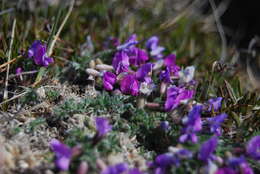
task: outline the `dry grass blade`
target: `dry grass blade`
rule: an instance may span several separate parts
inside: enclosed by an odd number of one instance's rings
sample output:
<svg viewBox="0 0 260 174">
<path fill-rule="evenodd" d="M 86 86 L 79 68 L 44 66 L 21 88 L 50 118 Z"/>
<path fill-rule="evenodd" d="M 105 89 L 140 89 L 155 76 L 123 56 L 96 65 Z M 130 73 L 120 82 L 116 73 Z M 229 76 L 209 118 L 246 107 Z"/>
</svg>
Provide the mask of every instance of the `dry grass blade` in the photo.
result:
<svg viewBox="0 0 260 174">
<path fill-rule="evenodd" d="M 27 94 L 29 92 L 27 91 L 24 92 L 13 97 L 9 99 L 5 100 L 4 101 L 0 103 L 0 106 L 5 104 L 13 100 L 21 97 Z"/>
<path fill-rule="evenodd" d="M 16 19 L 14 19 L 12 27 L 12 31 L 10 44 L 8 54 L 8 62 L 10 62 L 12 51 L 13 42 L 15 33 L 16 21 Z M 3 97 L 3 99 L 5 102 L 8 98 L 8 84 L 9 74 L 10 68 L 10 64 L 7 64 L 7 69 L 6 73 L 5 86 Z"/>
<path fill-rule="evenodd" d="M 215 2 L 213 0 L 209 0 L 211 6 L 213 10 L 213 15 L 215 19 L 216 23 L 216 26 L 217 28 L 221 39 L 222 45 L 221 55 L 220 62 L 223 63 L 226 61 L 227 47 L 227 41 L 225 35 L 224 30 L 221 24 L 217 10 L 217 8 Z"/>
<path fill-rule="evenodd" d="M 226 89 L 227 89 L 228 94 L 231 99 L 232 99 L 233 103 L 237 104 L 235 103 L 237 103 L 237 99 L 235 95 L 234 91 L 231 85 L 225 80 L 224 79 Z"/>
<path fill-rule="evenodd" d="M 52 40 L 51 41 L 50 46 L 47 52 L 48 55 L 50 56 L 52 54 L 54 46 L 57 40 L 58 39 L 61 32 L 69 17 L 70 16 L 74 6 L 75 0 L 72 0 L 70 4 L 69 10 L 68 11 L 58 30 L 56 34 Z"/>
<path fill-rule="evenodd" d="M 37 70 L 35 70 L 31 71 L 22 72 L 18 75 L 16 74 L 12 74 L 9 76 L 9 80 L 10 79 L 21 76 L 26 75 L 34 74 L 38 72 Z"/>
<path fill-rule="evenodd" d="M 19 56 L 15 58 L 1 65 L 0 64 L 0 69 L 3 68 L 8 65 L 14 62 L 19 58 L 22 56 Z"/>
</svg>

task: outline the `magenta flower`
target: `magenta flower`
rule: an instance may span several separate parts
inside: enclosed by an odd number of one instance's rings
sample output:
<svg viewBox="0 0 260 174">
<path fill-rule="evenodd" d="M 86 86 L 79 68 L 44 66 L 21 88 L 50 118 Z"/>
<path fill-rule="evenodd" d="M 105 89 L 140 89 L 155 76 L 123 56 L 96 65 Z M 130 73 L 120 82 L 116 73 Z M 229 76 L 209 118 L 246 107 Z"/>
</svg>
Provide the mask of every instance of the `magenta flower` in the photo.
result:
<svg viewBox="0 0 260 174">
<path fill-rule="evenodd" d="M 214 173 L 217 174 L 236 174 L 236 173 L 233 169 L 226 167 L 222 167 L 224 168 L 220 168 Z"/>
<path fill-rule="evenodd" d="M 33 58 L 34 61 L 36 65 L 38 65 L 46 67 L 50 64 L 54 62 L 53 58 L 47 56 L 47 48 L 46 44 L 42 44 L 41 41 L 37 40 L 36 40 L 29 49 L 28 52 L 28 56 L 29 58 Z"/>
<path fill-rule="evenodd" d="M 113 86 L 116 82 L 116 78 L 117 78 L 115 74 L 111 72 L 108 71 L 104 73 L 103 78 L 103 87 L 108 91 L 109 91 L 113 90 Z"/>
<path fill-rule="evenodd" d="M 113 47 L 115 47 L 119 46 L 119 42 L 118 38 L 114 37 L 112 37 L 110 36 L 103 44 L 103 48 L 106 49 Z"/>
<path fill-rule="evenodd" d="M 130 169 L 128 172 L 128 174 L 142 174 L 142 172 L 137 168 L 132 168 L 134 169 Z"/>
<path fill-rule="evenodd" d="M 127 51 L 125 51 L 129 57 L 129 61 L 131 65 L 138 66 L 142 65 L 143 64 L 149 59 L 148 55 L 145 50 L 140 49 L 136 47 L 132 47 L 134 48 L 131 48 Z"/>
<path fill-rule="evenodd" d="M 137 96 L 139 92 L 139 83 L 137 79 L 136 80 L 135 75 L 129 74 L 124 76 L 120 83 L 120 89 L 122 93 L 127 94 L 134 96 Z"/>
<path fill-rule="evenodd" d="M 128 165 L 125 163 L 121 163 L 111 166 L 109 166 L 104 170 L 100 173 L 102 174 L 121 174 L 127 171 L 128 169 Z"/>
<path fill-rule="evenodd" d="M 248 155 L 252 158 L 256 160 L 260 160 L 260 135 L 256 136 L 250 139 L 246 146 L 246 151 Z"/>
<path fill-rule="evenodd" d="M 97 135 L 99 138 L 104 137 L 108 132 L 112 130 L 112 126 L 109 123 L 108 119 L 103 117 L 96 117 L 95 119 L 96 123 Z"/>
<path fill-rule="evenodd" d="M 72 152 L 71 148 L 70 148 L 66 145 L 62 143 L 58 140 L 56 139 L 52 139 L 50 143 L 50 146 L 52 150 L 55 154 L 56 158 L 55 163 L 56 165 L 59 169 L 64 171 L 69 169 L 70 161 L 72 156 Z"/>
<path fill-rule="evenodd" d="M 16 69 L 16 75 L 20 75 L 22 73 L 22 69 L 23 68 L 19 67 Z"/>
<path fill-rule="evenodd" d="M 123 72 L 127 72 L 129 69 L 129 58 L 127 54 L 123 51 L 120 51 L 116 53 L 113 59 L 113 60 L 112 64 L 115 70 L 116 74 L 119 74 Z"/>
<path fill-rule="evenodd" d="M 213 111 L 212 110 L 212 109 L 216 112 L 217 111 L 221 108 L 222 100 L 224 98 L 220 97 L 216 97 L 216 98 L 209 99 L 208 102 L 208 106 L 209 106 L 207 110 L 209 112 Z"/>
<path fill-rule="evenodd" d="M 197 105 L 192 108 L 192 109 L 189 113 L 186 122 L 184 124 L 185 127 L 182 130 L 182 134 L 179 139 L 180 142 L 183 143 L 187 141 L 192 141 L 190 142 L 196 143 L 198 141 L 197 138 L 196 133 L 200 131 L 202 128 L 201 113 L 202 107 L 201 105 Z"/>
<path fill-rule="evenodd" d="M 176 56 L 175 54 L 171 54 L 167 56 L 164 60 L 164 62 L 165 66 L 169 68 L 171 74 L 175 76 L 178 76 L 179 70 L 180 72 L 180 67 L 176 65 Z"/>
<path fill-rule="evenodd" d="M 148 75 L 151 71 L 152 73 L 153 64 L 151 63 L 147 63 L 143 65 L 137 70 L 137 71 L 135 75 L 136 75 L 137 80 L 141 81 L 142 82 L 147 81 L 147 77 L 149 77 Z"/>
<path fill-rule="evenodd" d="M 213 154 L 217 147 L 218 141 L 217 137 L 216 136 L 212 136 L 209 140 L 206 141 L 202 144 L 200 149 L 198 153 L 198 159 L 204 161 L 204 162 L 208 162 L 215 159 L 215 155 Z"/>
<path fill-rule="evenodd" d="M 167 92 L 167 96 L 165 104 L 165 110 L 168 111 L 175 109 L 182 101 L 192 98 L 194 91 L 192 90 L 187 90 L 183 88 L 179 88 L 175 86 L 168 88 Z"/>
<path fill-rule="evenodd" d="M 240 165 L 240 170 L 242 174 L 254 174 L 254 172 L 252 168 L 251 168 L 247 162 L 243 163 Z"/>
<path fill-rule="evenodd" d="M 223 123 L 227 116 L 228 115 L 224 113 L 219 115 L 218 115 L 214 117 L 210 118 L 207 119 L 210 129 L 210 132 L 216 134 L 214 135 L 220 136 L 221 134 L 221 124 Z"/>
</svg>

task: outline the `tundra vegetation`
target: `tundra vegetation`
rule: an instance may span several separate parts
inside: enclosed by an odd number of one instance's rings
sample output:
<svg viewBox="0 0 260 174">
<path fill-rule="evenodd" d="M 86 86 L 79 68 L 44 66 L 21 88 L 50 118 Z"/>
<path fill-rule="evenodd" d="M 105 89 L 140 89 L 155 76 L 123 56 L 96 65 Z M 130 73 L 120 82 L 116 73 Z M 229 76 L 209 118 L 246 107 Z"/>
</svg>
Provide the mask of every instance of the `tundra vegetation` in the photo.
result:
<svg viewBox="0 0 260 174">
<path fill-rule="evenodd" d="M 96 173 L 105 174 L 157 174 L 180 173 L 231 174 L 251 174 L 260 172 L 260 105 L 259 94 L 255 91 L 249 91 L 244 87 L 248 81 L 239 81 L 235 66 L 218 64 L 222 47 L 218 33 L 212 31 L 213 27 L 209 23 L 207 17 L 199 15 L 194 9 L 194 3 L 185 5 L 185 1 L 174 3 L 170 0 L 152 1 L 141 0 L 135 1 L 129 0 L 121 1 L 117 0 L 105 1 L 86 0 L 54 1 L 12 1 L 2 0 L 0 6 L 0 90 L 0 174 L 51 174 L 55 173 L 80 174 Z M 233 50 L 227 47 L 227 56 L 232 58 Z"/>
</svg>

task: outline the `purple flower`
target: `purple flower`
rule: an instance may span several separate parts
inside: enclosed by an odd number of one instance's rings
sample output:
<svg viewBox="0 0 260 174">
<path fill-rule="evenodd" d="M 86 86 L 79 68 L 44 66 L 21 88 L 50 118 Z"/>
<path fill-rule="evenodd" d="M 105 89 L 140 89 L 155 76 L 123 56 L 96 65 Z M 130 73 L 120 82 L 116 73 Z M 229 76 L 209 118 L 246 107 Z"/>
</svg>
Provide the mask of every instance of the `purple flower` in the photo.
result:
<svg viewBox="0 0 260 174">
<path fill-rule="evenodd" d="M 253 170 L 252 169 L 248 164 L 244 157 L 242 156 L 240 157 L 233 157 L 228 160 L 228 166 L 236 170 L 236 168 L 238 172 L 236 173 L 239 173 L 239 171 L 243 174 L 254 174 Z"/>
<path fill-rule="evenodd" d="M 102 174 L 120 174 L 127 171 L 128 169 L 128 165 L 125 163 L 121 163 L 111 166 L 109 166 L 104 170 L 100 173 Z"/>
<path fill-rule="evenodd" d="M 160 124 L 160 128 L 165 131 L 167 131 L 171 128 L 168 121 L 162 121 Z"/>
<path fill-rule="evenodd" d="M 159 155 L 158 155 L 155 160 L 155 165 L 159 167 L 164 168 L 168 167 L 172 165 L 178 165 L 179 163 L 179 161 L 173 153 L 167 153 Z"/>
<path fill-rule="evenodd" d="M 19 67 L 16 69 L 16 75 L 20 75 L 22 73 L 22 69 L 23 68 Z"/>
<path fill-rule="evenodd" d="M 154 167 L 155 169 L 155 173 L 162 174 L 166 173 L 167 168 L 168 168 L 174 165 L 175 166 L 179 166 L 180 164 L 180 160 L 183 159 L 191 158 L 193 153 L 185 149 L 183 149 L 171 148 L 175 151 L 172 153 L 170 152 L 158 155 L 153 163 L 150 164 L 149 167 Z"/>
<path fill-rule="evenodd" d="M 179 88 L 175 86 L 168 88 L 167 92 L 167 96 L 165 104 L 165 110 L 168 111 L 175 109 L 181 102 L 182 101 L 192 98 L 192 97 L 194 93 L 194 91 L 192 90 L 187 90 L 183 88 Z"/>
<path fill-rule="evenodd" d="M 222 114 L 221 114 L 211 118 L 208 118 L 207 120 L 210 127 L 210 132 L 216 134 L 214 135 L 220 136 L 221 134 L 221 124 L 223 123 L 227 116 L 228 115 L 224 113 Z"/>
<path fill-rule="evenodd" d="M 210 112 L 212 111 L 212 109 L 216 112 L 217 111 L 221 108 L 222 100 L 224 98 L 220 97 L 216 97 L 218 98 L 213 98 L 208 100 L 208 104 L 209 106 L 207 111 Z"/>
<path fill-rule="evenodd" d="M 113 37 L 109 37 L 103 44 L 104 49 L 107 49 L 111 47 L 112 45 L 112 47 L 116 47 L 119 46 L 119 40 L 117 38 Z"/>
<path fill-rule="evenodd" d="M 147 49 L 152 50 L 158 46 L 159 38 L 157 36 L 153 36 L 151 37 L 147 40 L 147 41 L 145 45 Z"/>
<path fill-rule="evenodd" d="M 142 172 L 137 168 L 132 168 L 134 169 L 130 169 L 128 172 L 128 174 L 142 174 Z"/>
<path fill-rule="evenodd" d="M 226 167 L 222 167 L 224 168 L 220 168 L 214 173 L 217 174 L 236 174 L 236 173 L 233 169 Z"/>
<path fill-rule="evenodd" d="M 177 147 L 171 147 L 170 145 L 169 150 L 169 151 L 173 153 L 178 159 L 188 159 L 192 158 L 193 155 L 192 152 L 186 149 Z"/>
<path fill-rule="evenodd" d="M 141 81 L 142 82 L 146 81 L 147 78 L 149 73 L 152 72 L 153 64 L 151 63 L 147 63 L 143 65 L 137 70 L 137 71 L 135 75 L 136 75 L 137 80 Z"/>
<path fill-rule="evenodd" d="M 193 155 L 192 152 L 186 149 L 179 149 L 175 154 L 177 155 L 179 159 L 183 159 L 192 158 Z"/>
<path fill-rule="evenodd" d="M 166 174 L 166 168 L 158 167 L 157 167 L 154 172 L 154 174 Z"/>
<path fill-rule="evenodd" d="M 131 95 L 136 96 L 138 95 L 139 91 L 139 83 L 137 79 L 136 80 L 135 75 L 129 74 L 124 76 L 120 83 L 120 89 L 122 92 L 122 93 Z"/>
<path fill-rule="evenodd" d="M 33 59 L 35 63 L 36 64 L 42 66 L 47 67 L 49 64 L 54 62 L 53 58 L 47 56 L 47 49 L 46 44 L 42 44 L 41 41 L 37 40 L 36 40 L 29 49 L 28 52 L 28 56 L 29 58 L 33 58 Z"/>
<path fill-rule="evenodd" d="M 153 57 L 157 58 L 158 59 L 163 57 L 161 56 L 163 56 L 161 52 L 165 50 L 165 48 L 160 46 L 158 46 L 159 40 L 160 39 L 156 36 L 151 36 L 153 37 L 150 37 L 146 43 L 146 48 L 150 51 L 150 55 Z"/>
<path fill-rule="evenodd" d="M 116 53 L 113 59 L 113 60 L 112 64 L 115 70 L 116 74 L 120 74 L 122 72 L 127 72 L 129 69 L 129 58 L 127 54 L 123 51 L 120 51 Z"/>
<path fill-rule="evenodd" d="M 170 70 L 167 66 L 166 69 L 161 71 L 160 74 L 159 79 L 162 81 L 166 83 L 171 83 L 172 82 L 171 77 Z"/>
<path fill-rule="evenodd" d="M 256 136 L 250 139 L 246 146 L 246 151 L 248 155 L 252 158 L 256 160 L 260 160 L 260 135 Z"/>
<path fill-rule="evenodd" d="M 245 158 L 243 157 L 245 156 L 240 156 L 242 157 L 232 157 L 227 160 L 227 163 L 229 167 L 235 168 L 241 164 L 246 162 Z"/>
<path fill-rule="evenodd" d="M 175 60 L 176 62 L 176 56 L 175 54 L 171 54 L 167 56 L 164 60 L 164 62 L 165 66 L 169 68 L 171 74 L 175 76 L 178 76 L 178 73 L 180 69 L 180 67 L 176 65 Z"/>
<path fill-rule="evenodd" d="M 217 147 L 218 141 L 217 137 L 215 136 L 212 137 L 201 145 L 201 147 L 198 153 L 198 159 L 203 160 L 201 161 L 207 162 L 213 160 L 214 160 L 215 156 L 213 154 Z"/>
<path fill-rule="evenodd" d="M 115 74 L 111 72 L 108 71 L 104 73 L 103 78 L 103 87 L 108 91 L 109 91 L 113 90 L 113 86 L 116 82 L 116 78 L 117 78 Z"/>
<path fill-rule="evenodd" d="M 96 117 L 95 119 L 96 123 L 97 135 L 98 137 L 102 137 L 106 135 L 110 130 L 111 132 L 112 127 L 109 123 L 108 119 L 103 117 Z"/>
<path fill-rule="evenodd" d="M 194 76 L 195 71 L 195 67 L 193 66 L 189 66 L 187 67 L 183 70 L 179 71 L 179 79 L 180 77 L 179 82 L 180 83 L 188 83 L 192 81 Z"/>
<path fill-rule="evenodd" d="M 145 63 L 149 58 L 145 50 L 140 49 L 135 47 L 131 48 L 129 50 L 125 51 L 126 53 L 129 57 L 129 61 L 131 65 L 138 66 Z"/>
<path fill-rule="evenodd" d="M 249 165 L 247 162 L 245 162 L 240 165 L 240 170 L 242 174 L 254 174 L 253 170 Z"/>
<path fill-rule="evenodd" d="M 202 128 L 202 123 L 200 114 L 202 109 L 202 107 L 201 105 L 197 105 L 192 108 L 192 109 L 189 113 L 186 122 L 184 123 L 185 127 L 182 130 L 182 134 L 179 139 L 180 142 L 183 143 L 190 140 L 191 142 L 195 143 L 197 142 L 197 138 L 196 133 L 200 131 Z"/>
<path fill-rule="evenodd" d="M 127 50 L 132 47 L 138 43 L 136 34 L 132 34 L 126 41 L 124 44 L 117 46 L 117 50 L 121 51 L 122 50 L 126 51 Z"/>
<path fill-rule="evenodd" d="M 58 140 L 56 139 L 52 139 L 50 143 L 50 146 L 52 150 L 55 154 L 56 158 L 55 163 L 57 167 L 61 170 L 68 170 L 72 154 L 72 150 L 66 145 L 62 143 Z"/>
</svg>

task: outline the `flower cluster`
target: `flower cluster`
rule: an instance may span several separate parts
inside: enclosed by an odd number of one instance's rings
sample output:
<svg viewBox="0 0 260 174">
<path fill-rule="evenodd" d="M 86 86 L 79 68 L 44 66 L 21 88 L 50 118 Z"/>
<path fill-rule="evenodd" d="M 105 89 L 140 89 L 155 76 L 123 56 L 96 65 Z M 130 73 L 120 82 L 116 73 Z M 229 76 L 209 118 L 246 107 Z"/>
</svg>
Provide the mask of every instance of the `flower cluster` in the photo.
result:
<svg viewBox="0 0 260 174">
<path fill-rule="evenodd" d="M 73 156 L 73 152 L 77 151 L 77 146 L 73 148 L 71 148 L 56 139 L 52 139 L 50 143 L 50 147 L 51 149 L 55 154 L 55 163 L 57 168 L 65 171 L 69 169 L 69 164 L 70 166 L 71 159 Z M 93 144 L 96 144 L 98 140 L 99 140 L 105 136 L 110 130 L 111 132 L 112 127 L 109 123 L 109 121 L 104 117 L 97 117 L 95 118 L 96 128 L 96 135 L 93 139 Z"/>
<path fill-rule="evenodd" d="M 124 43 L 116 45 L 116 47 L 112 62 L 112 66 L 104 64 L 93 67 L 86 70 L 88 74 L 97 77 L 102 77 L 102 83 L 105 90 L 110 91 L 118 90 L 118 85 L 120 90 L 123 94 L 135 96 L 145 96 L 147 97 L 151 94 L 160 91 L 161 95 L 166 97 L 164 107 L 165 111 L 169 111 L 173 110 L 183 103 L 185 103 L 194 96 L 194 81 L 193 79 L 195 71 L 195 66 L 186 67 L 185 69 L 181 69 L 176 63 L 176 54 L 163 55 L 165 48 L 159 45 L 159 39 L 155 36 L 150 37 L 145 44 L 145 49 L 138 47 L 139 43 L 135 34 L 132 34 Z"/>
<path fill-rule="evenodd" d="M 200 113 L 201 113 L 202 107 L 201 105 L 197 105 L 193 107 L 193 108 L 190 112 L 187 119 L 183 121 L 185 126 L 182 131 L 182 134 L 179 139 L 180 142 L 183 143 L 190 140 L 191 142 L 196 143 L 198 140 L 196 134 L 198 132 L 202 129 L 202 125 Z"/>
<path fill-rule="evenodd" d="M 181 160 L 185 159 L 186 161 L 191 160 L 198 160 L 202 161 L 205 165 L 202 173 L 226 174 L 254 174 L 253 170 L 250 166 L 246 159 L 246 157 L 256 160 L 259 160 L 260 140 L 260 136 L 255 136 L 247 143 L 246 148 L 246 153 L 241 156 L 234 156 L 232 155 L 225 159 L 220 157 L 215 154 L 216 149 L 217 151 L 218 141 L 219 141 L 217 136 L 213 136 L 201 144 L 197 152 L 193 152 L 183 148 L 179 148 L 169 147 L 169 152 L 162 154 L 158 155 L 153 162 L 148 163 L 149 168 L 152 169 L 152 173 L 156 173 L 163 174 L 169 173 L 171 168 L 177 168 L 181 165 Z"/>
<path fill-rule="evenodd" d="M 202 104 L 195 100 L 191 101 L 195 94 L 195 90 L 196 81 L 194 80 L 195 66 L 189 66 L 185 68 L 181 68 L 176 63 L 176 54 L 163 55 L 165 48 L 159 45 L 159 39 L 155 36 L 149 38 L 145 45 L 146 49 L 137 47 L 139 43 L 136 35 L 131 35 L 125 42 L 121 44 L 116 39 L 115 50 L 112 62 L 112 66 L 101 63 L 96 65 L 96 63 L 86 70 L 89 75 L 102 80 L 102 85 L 106 91 L 120 91 L 123 95 L 140 96 L 137 98 L 153 98 L 149 95 L 154 94 L 161 97 L 159 99 L 164 101 L 158 104 L 163 107 L 164 111 L 170 113 L 184 105 L 186 116 L 182 118 L 182 126 L 178 140 L 178 145 L 175 147 L 169 147 L 168 152 L 157 155 L 153 161 L 147 162 L 147 170 L 143 171 L 137 168 L 132 168 L 126 163 L 120 163 L 107 166 L 104 164 L 100 171 L 101 174 L 142 174 L 140 173 L 162 174 L 171 173 L 173 168 L 177 169 L 185 162 L 192 160 L 200 161 L 199 165 L 202 165 L 201 169 L 202 173 L 223 174 L 252 174 L 254 173 L 247 160 L 249 159 L 260 160 L 260 136 L 255 136 L 248 141 L 244 150 L 240 153 L 231 153 L 223 157 L 217 155 L 218 147 L 222 142 L 221 137 L 223 124 L 228 116 L 226 113 L 222 113 L 222 105 L 223 97 L 212 98 Z M 51 141 L 51 147 L 55 154 L 56 159 L 55 163 L 60 170 L 68 170 L 70 162 L 72 159 L 73 153 L 71 149 L 57 140 Z M 93 139 L 92 145 L 96 145 L 112 128 L 107 119 L 103 117 L 98 117 L 95 119 L 97 132 Z M 160 122 L 159 128 L 166 134 L 171 133 L 171 122 L 166 120 Z M 198 144 L 192 148 L 188 148 L 189 145 L 193 146 L 194 144 Z M 208 138 L 203 140 L 200 135 Z"/>
</svg>

